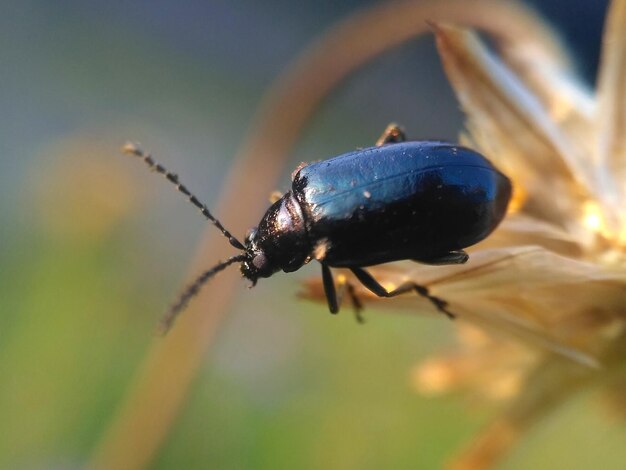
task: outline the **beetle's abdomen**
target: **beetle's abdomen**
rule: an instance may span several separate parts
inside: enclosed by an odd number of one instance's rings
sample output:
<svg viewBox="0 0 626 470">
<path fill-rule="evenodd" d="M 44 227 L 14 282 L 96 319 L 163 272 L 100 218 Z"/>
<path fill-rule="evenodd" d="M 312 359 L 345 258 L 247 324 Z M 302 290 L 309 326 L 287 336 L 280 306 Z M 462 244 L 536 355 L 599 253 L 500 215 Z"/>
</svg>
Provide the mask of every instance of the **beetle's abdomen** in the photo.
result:
<svg viewBox="0 0 626 470">
<path fill-rule="evenodd" d="M 469 149 L 441 142 L 406 142 L 365 149 L 304 167 L 294 176 L 293 193 L 301 206 L 311 243 L 323 241 L 325 261 L 332 266 L 364 266 L 402 259 L 431 259 L 446 253 L 473 245 L 487 236 L 498 224 L 505 214 L 511 192 L 510 182 L 481 155 Z"/>
</svg>

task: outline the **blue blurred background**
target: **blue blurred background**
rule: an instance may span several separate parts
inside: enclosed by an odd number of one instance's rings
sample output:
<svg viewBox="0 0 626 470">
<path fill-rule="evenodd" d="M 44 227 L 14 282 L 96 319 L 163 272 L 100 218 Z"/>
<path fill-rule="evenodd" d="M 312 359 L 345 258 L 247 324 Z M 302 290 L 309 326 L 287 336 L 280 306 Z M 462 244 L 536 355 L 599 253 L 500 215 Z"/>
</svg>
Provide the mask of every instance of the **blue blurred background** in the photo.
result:
<svg viewBox="0 0 626 470">
<path fill-rule="evenodd" d="M 119 155 L 118 148 L 127 139 L 141 141 L 206 201 L 217 200 L 224 178 L 262 94 L 276 76 L 313 39 L 332 24 L 371 1 L 332 2 L 271 0 L 153 1 L 4 1 L 0 2 L 0 448 L 0 468 L 76 468 L 86 461 L 120 402 L 147 347 L 161 310 L 174 297 L 206 224 L 163 183 L 139 165 Z M 352 315 L 329 316 L 324 307 L 297 301 L 298 279 L 318 273 L 310 268 L 295 276 L 279 276 L 251 291 L 245 289 L 213 346 L 182 415 L 155 460 L 153 468 L 436 468 L 486 422 L 493 409 L 469 407 L 462 397 L 430 398 L 417 395 L 410 382 L 410 370 L 429 353 L 454 342 L 449 325 L 434 317 L 381 316 L 369 313 L 367 327 L 356 327 Z M 336 91 L 305 133 L 288 167 L 372 143 L 390 121 L 402 122 L 411 137 L 456 139 L 463 121 L 440 68 L 432 39 L 415 40 L 375 61 Z M 562 467 L 582 469 L 601 461 L 605 468 L 623 468 L 625 432 L 591 414 L 584 396 L 545 423 L 517 451 L 505 468 L 552 468 L 556 458 Z M 593 84 L 606 1 L 536 1 L 531 2 L 549 18 L 572 48 L 581 74 Z M 278 189 L 288 188 L 289 170 Z"/>
</svg>

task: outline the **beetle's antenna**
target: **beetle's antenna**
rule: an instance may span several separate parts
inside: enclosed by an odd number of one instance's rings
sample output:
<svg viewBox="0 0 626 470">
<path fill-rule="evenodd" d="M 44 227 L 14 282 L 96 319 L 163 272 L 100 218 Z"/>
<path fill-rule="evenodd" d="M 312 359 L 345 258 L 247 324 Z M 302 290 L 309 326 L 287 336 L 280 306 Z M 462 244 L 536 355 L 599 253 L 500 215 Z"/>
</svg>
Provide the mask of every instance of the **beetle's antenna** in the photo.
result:
<svg viewBox="0 0 626 470">
<path fill-rule="evenodd" d="M 245 250 L 244 245 L 226 229 L 222 225 L 210 212 L 205 204 L 201 203 L 196 196 L 191 193 L 179 180 L 177 175 L 168 171 L 167 169 L 155 161 L 149 153 L 146 153 L 136 144 L 128 142 L 122 148 L 122 152 L 128 155 L 141 158 L 150 169 L 164 176 L 169 181 L 176 186 L 177 190 L 186 196 L 191 203 L 198 208 L 203 215 L 216 226 L 229 241 L 232 246 L 238 249 Z"/>
<path fill-rule="evenodd" d="M 230 265 L 244 260 L 248 257 L 245 255 L 238 255 L 229 258 L 228 260 L 219 263 L 196 278 L 196 280 L 186 288 L 162 318 L 158 328 L 159 333 L 164 334 L 169 330 L 180 312 L 185 309 L 190 300 L 198 293 L 200 289 L 210 278 Z"/>
</svg>

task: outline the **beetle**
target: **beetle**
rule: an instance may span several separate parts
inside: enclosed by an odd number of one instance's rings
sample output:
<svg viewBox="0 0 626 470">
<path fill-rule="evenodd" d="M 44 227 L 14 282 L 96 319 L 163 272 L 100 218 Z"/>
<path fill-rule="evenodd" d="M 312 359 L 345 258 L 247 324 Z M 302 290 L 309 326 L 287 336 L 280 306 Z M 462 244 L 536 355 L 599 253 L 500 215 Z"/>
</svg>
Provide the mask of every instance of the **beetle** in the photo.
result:
<svg viewBox="0 0 626 470">
<path fill-rule="evenodd" d="M 446 301 L 431 294 L 427 287 L 409 281 L 389 292 L 363 268 L 374 265 L 401 260 L 409 260 L 432 265 L 463 264 L 469 259 L 464 249 L 482 240 L 496 228 L 505 215 L 512 192 L 511 181 L 482 155 L 466 147 L 439 141 L 408 141 L 400 127 L 391 123 L 373 147 L 361 149 L 326 160 L 298 167 L 293 175 L 292 188 L 270 206 L 258 225 L 249 231 L 243 243 L 233 236 L 177 178 L 134 144 L 124 146 L 125 153 L 141 158 L 150 168 L 163 175 L 201 211 L 241 253 L 219 263 L 199 276 L 180 296 L 165 316 L 162 325 L 166 330 L 192 298 L 211 277 L 232 264 L 240 263 L 241 274 L 255 285 L 260 278 L 267 278 L 279 271 L 294 272 L 315 258 L 321 265 L 324 290 L 330 312 L 338 313 L 344 292 L 350 296 L 359 321 L 362 306 L 351 284 L 343 281 L 337 291 L 330 268 L 347 268 L 369 290 L 379 297 L 392 297 L 412 290 L 429 300 L 437 310 L 453 318 Z"/>
</svg>

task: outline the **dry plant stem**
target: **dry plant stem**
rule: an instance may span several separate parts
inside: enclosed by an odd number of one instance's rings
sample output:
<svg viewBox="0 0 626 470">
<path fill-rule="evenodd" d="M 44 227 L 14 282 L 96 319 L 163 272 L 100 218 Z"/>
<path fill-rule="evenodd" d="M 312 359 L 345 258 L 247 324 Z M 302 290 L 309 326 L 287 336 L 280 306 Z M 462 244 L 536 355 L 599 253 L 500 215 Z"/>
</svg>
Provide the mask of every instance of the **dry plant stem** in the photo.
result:
<svg viewBox="0 0 626 470">
<path fill-rule="evenodd" d="M 343 79 L 358 68 L 385 51 L 427 30 L 426 20 L 449 21 L 482 29 L 496 38 L 506 47 L 524 49 L 535 45 L 538 50 L 549 52 L 547 59 L 558 65 L 566 55 L 538 23 L 534 15 L 518 4 L 499 0 L 437 0 L 430 2 L 407 1 L 383 4 L 363 11 L 336 26 L 320 39 L 277 80 L 264 99 L 248 136 L 225 183 L 223 192 L 215 212 L 225 218 L 235 234 L 241 234 L 259 218 L 265 208 L 266 195 L 274 188 L 284 162 L 301 130 L 326 95 Z M 192 380 L 240 282 L 237 270 L 228 270 L 205 287 L 166 338 L 154 340 L 123 404 L 102 439 L 88 468 L 115 469 L 143 468 L 148 465 L 163 442 L 185 399 Z M 202 241 L 189 272 L 190 278 L 217 260 L 229 256 L 228 246 L 212 226 Z"/>
</svg>

